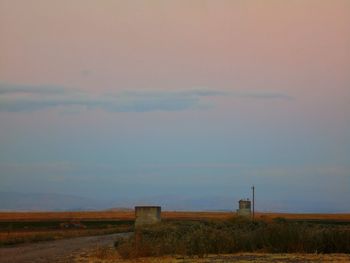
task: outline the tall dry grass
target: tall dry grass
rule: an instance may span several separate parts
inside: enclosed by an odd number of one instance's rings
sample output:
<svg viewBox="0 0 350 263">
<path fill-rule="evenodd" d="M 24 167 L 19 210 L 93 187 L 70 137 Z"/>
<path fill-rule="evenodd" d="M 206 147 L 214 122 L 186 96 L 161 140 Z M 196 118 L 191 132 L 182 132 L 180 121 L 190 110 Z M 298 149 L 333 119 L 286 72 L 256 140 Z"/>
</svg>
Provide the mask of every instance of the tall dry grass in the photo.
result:
<svg viewBox="0 0 350 263">
<path fill-rule="evenodd" d="M 36 221 L 59 220 L 102 220 L 133 220 L 136 214 L 132 211 L 82 211 L 80 212 L 0 212 L 0 221 Z M 192 220 L 199 219 L 218 219 L 226 220 L 233 217 L 235 213 L 229 212 L 203 212 L 181 211 L 164 211 L 162 214 L 162 218 L 167 219 Z M 267 221 L 277 217 L 282 217 L 288 219 L 297 219 L 304 220 L 308 219 L 323 220 L 335 220 L 350 221 L 350 214 L 296 214 L 274 213 L 256 213 L 256 217 Z"/>
<path fill-rule="evenodd" d="M 6 246 L 18 244 L 23 243 L 30 243 L 42 241 L 55 240 L 66 238 L 85 236 L 101 235 L 119 233 L 123 233 L 132 231 L 133 227 L 126 225 L 114 227 L 109 228 L 97 229 L 81 229 L 59 230 L 40 230 L 20 231 L 0 232 L 0 246 Z"/>
<path fill-rule="evenodd" d="M 319 225 L 304 223 L 288 222 L 282 219 L 276 220 L 272 222 L 260 221 L 252 222 L 242 218 L 236 218 L 231 220 L 209 221 L 183 221 L 165 222 L 158 225 L 140 229 L 135 232 L 135 235 L 127 240 L 117 240 L 115 245 L 121 256 L 125 258 L 168 255 L 199 256 L 201 257 L 210 254 L 225 254 L 239 252 L 295 253 L 350 253 L 350 230 L 349 226 L 330 225 Z"/>
</svg>

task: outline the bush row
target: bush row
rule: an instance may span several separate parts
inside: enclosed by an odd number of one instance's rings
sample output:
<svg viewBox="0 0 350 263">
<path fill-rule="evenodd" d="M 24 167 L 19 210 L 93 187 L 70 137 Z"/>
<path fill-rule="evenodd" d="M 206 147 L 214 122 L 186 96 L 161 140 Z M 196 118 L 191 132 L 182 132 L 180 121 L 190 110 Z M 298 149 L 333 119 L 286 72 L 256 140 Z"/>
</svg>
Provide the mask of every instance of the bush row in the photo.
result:
<svg viewBox="0 0 350 263">
<path fill-rule="evenodd" d="M 241 252 L 296 253 L 350 253 L 350 230 L 348 226 L 329 226 L 288 222 L 282 219 L 276 220 L 270 223 L 262 221 L 253 222 L 240 218 L 236 218 L 228 221 L 200 221 L 196 222 L 190 221 L 166 222 L 153 226 L 136 230 L 133 236 L 126 240 L 117 240 L 115 245 L 122 257 L 127 258 L 143 256 L 152 256 L 171 255 L 204 256 L 208 254 L 217 254 Z"/>
</svg>

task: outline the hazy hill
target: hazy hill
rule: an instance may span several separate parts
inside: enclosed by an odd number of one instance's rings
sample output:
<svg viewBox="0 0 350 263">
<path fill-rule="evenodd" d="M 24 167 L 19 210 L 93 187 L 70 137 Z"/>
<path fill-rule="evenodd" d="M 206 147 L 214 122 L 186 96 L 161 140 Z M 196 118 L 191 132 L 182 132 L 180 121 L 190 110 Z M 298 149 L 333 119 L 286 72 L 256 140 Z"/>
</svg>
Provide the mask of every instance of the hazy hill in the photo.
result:
<svg viewBox="0 0 350 263">
<path fill-rule="evenodd" d="M 191 198 L 179 196 L 156 196 L 140 199 L 130 199 L 98 200 L 71 195 L 38 193 L 26 193 L 0 192 L 0 211 L 71 211 L 94 210 L 123 211 L 131 211 L 135 205 L 160 205 L 163 210 L 175 210 L 179 211 L 183 210 L 192 211 L 235 211 L 238 207 L 238 203 L 239 197 L 210 196 Z M 343 213 L 350 212 L 348 208 L 334 202 L 317 201 L 285 200 L 262 200 L 258 199 L 256 206 L 257 211 L 310 213 Z"/>
<path fill-rule="evenodd" d="M 25 193 L 0 192 L 0 210 L 5 211 L 51 211 L 84 210 L 88 210 L 101 209 L 105 208 L 102 202 L 81 197 L 70 195 L 55 194 L 33 193 L 23 194 Z"/>
</svg>

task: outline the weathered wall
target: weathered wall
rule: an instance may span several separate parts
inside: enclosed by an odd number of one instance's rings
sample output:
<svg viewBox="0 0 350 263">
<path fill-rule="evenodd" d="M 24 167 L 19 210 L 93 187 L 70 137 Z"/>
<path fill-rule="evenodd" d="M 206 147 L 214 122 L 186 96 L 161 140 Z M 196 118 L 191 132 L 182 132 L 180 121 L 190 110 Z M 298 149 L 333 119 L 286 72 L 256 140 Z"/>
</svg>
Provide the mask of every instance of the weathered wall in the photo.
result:
<svg viewBox="0 0 350 263">
<path fill-rule="evenodd" d="M 135 218 L 136 218 L 135 222 L 135 226 L 138 227 L 148 225 L 150 225 L 161 222 L 161 207 L 159 206 L 136 206 L 135 209 Z"/>
<path fill-rule="evenodd" d="M 239 203 L 239 209 L 251 209 L 251 201 L 247 200 L 240 200 Z"/>
<path fill-rule="evenodd" d="M 238 209 L 237 211 L 237 215 L 242 216 L 247 216 L 247 217 L 251 216 L 251 209 L 243 208 L 242 209 Z"/>
<path fill-rule="evenodd" d="M 247 200 L 240 200 L 239 203 L 239 209 L 237 210 L 237 214 L 240 216 L 251 216 L 251 201 Z"/>
</svg>

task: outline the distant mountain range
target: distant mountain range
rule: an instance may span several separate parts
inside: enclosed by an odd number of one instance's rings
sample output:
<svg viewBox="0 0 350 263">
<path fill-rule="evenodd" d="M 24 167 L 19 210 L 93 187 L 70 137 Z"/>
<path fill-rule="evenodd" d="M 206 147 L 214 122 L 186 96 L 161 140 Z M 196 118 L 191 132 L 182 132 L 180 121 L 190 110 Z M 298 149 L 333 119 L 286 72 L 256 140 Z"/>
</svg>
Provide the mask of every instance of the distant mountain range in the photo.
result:
<svg viewBox="0 0 350 263">
<path fill-rule="evenodd" d="M 127 200 L 102 201 L 76 196 L 72 195 L 39 193 L 26 193 L 4 192 L 0 192 L 0 211 L 75 211 L 90 210 L 129 211 L 136 205 L 161 205 L 164 210 L 171 210 L 218 211 L 228 211 L 233 209 L 227 209 L 227 207 L 233 207 L 233 203 L 232 198 L 209 197 L 203 198 L 183 198 L 180 196 L 156 196 L 139 200 Z"/>
<path fill-rule="evenodd" d="M 107 208 L 102 202 L 81 197 L 70 195 L 57 194 L 35 193 L 26 194 L 22 193 L 4 192 L 0 192 L 0 210 L 3 211 L 67 211 L 94 210 Z"/>
<path fill-rule="evenodd" d="M 130 211 L 136 205 L 160 205 L 162 210 L 213 211 L 235 211 L 238 207 L 238 197 L 210 196 L 192 198 L 180 196 L 156 196 L 140 199 L 142 200 L 132 199 L 123 199 L 104 201 L 71 195 L 47 193 L 26 193 L 0 192 L 0 211 L 86 211 L 91 210 Z M 316 201 L 284 200 L 258 200 L 256 207 L 256 211 L 314 213 L 344 213 L 349 212 L 350 208 L 335 202 Z"/>
</svg>

